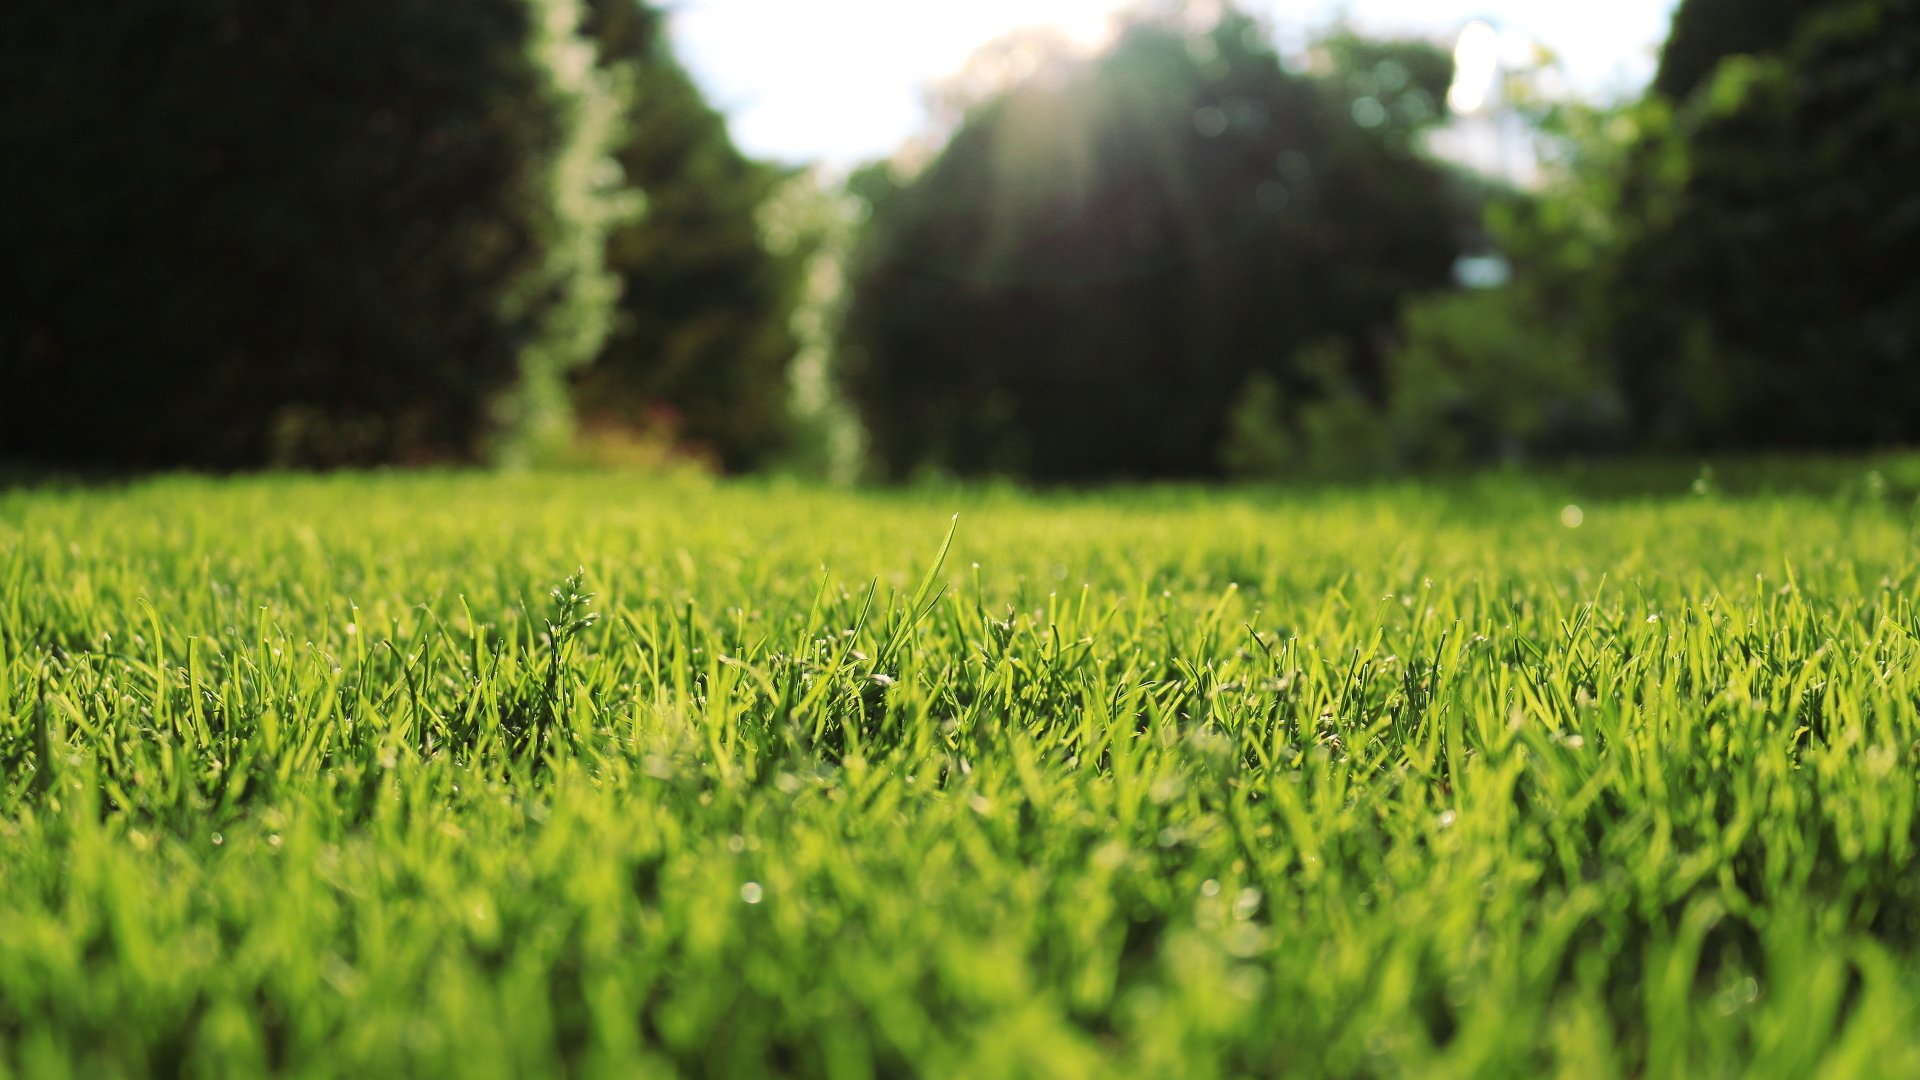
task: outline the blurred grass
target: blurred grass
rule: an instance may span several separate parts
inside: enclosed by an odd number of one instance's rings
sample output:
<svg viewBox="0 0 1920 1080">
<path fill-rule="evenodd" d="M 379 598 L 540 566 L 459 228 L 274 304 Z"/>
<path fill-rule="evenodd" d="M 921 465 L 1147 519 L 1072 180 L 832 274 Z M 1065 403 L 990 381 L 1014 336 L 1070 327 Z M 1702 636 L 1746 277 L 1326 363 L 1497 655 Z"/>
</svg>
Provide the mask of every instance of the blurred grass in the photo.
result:
<svg viewBox="0 0 1920 1080">
<path fill-rule="evenodd" d="M 1913 868 L 1920 755 L 1920 568 L 1913 545 L 1920 458 L 1625 466 L 1323 490 L 1150 489 L 1042 496 L 982 487 L 852 495 L 785 484 L 448 474 L 160 481 L 0 493 L 0 1071 L 29 1075 L 949 1075 L 1915 1075 L 1920 1064 L 1920 877 Z"/>
</svg>

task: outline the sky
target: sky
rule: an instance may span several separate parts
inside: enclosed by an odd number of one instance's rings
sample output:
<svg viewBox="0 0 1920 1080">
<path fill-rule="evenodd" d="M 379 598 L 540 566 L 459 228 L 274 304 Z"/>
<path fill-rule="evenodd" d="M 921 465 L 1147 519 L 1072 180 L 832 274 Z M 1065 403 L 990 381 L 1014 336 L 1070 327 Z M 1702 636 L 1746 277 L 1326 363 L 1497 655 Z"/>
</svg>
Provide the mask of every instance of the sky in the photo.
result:
<svg viewBox="0 0 1920 1080">
<path fill-rule="evenodd" d="M 715 104 L 728 114 L 735 139 L 751 155 L 787 162 L 820 161 L 840 168 L 888 155 L 925 127 L 924 87 L 959 69 L 975 49 L 1010 31 L 1036 25 L 1057 25 L 1078 41 L 1098 42 L 1111 13 L 1126 6 L 1125 0 L 677 0 L 673 28 L 678 53 Z M 1639 89 L 1650 76 L 1676 0 L 1245 0 L 1241 7 L 1268 17 L 1277 30 L 1296 34 L 1345 14 L 1353 26 L 1369 33 L 1428 36 L 1449 41 L 1468 23 L 1481 18 L 1508 32 L 1530 36 L 1558 54 L 1575 91 L 1600 96 Z"/>
</svg>

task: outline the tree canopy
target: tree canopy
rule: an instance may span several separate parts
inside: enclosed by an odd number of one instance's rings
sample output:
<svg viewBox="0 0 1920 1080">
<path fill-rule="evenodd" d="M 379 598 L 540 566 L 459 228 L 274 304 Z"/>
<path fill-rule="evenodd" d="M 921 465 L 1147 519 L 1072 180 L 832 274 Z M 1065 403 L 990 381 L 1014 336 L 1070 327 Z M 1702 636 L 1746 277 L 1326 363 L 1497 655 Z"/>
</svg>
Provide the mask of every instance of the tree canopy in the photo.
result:
<svg viewBox="0 0 1920 1080">
<path fill-rule="evenodd" d="M 1348 365 L 1339 375 L 1370 393 L 1379 392 L 1382 344 L 1403 296 L 1445 285 L 1460 243 L 1445 173 L 1416 152 L 1418 131 L 1442 118 L 1450 63 L 1426 43 L 1367 43 L 1345 37 L 1322 43 L 1311 72 L 1288 71 L 1254 20 L 1231 9 L 1202 29 L 1173 17 L 1136 19 L 1099 56 L 1039 66 L 1027 79 L 973 104 L 941 153 L 911 178 L 877 167 L 858 180 L 872 217 L 852 270 L 843 375 L 884 471 L 897 476 L 925 466 L 1056 480 L 1214 473 L 1231 406 L 1252 377 L 1271 379 L 1287 401 L 1323 393 L 1327 373 L 1296 359 L 1331 338 Z"/>
<path fill-rule="evenodd" d="M 1920 177 L 1920 7 L 1911 0 L 1831 0 L 1800 21 L 1790 40 L 1761 56 L 1729 55 L 1677 110 L 1670 125 L 1650 129 L 1639 154 L 1638 184 L 1618 212 L 1637 223 L 1615 266 L 1607 320 L 1622 378 L 1643 422 L 1654 436 L 1713 446 L 1851 446 L 1909 442 L 1920 437 L 1920 345 L 1913 320 L 1920 303 Z"/>
<path fill-rule="evenodd" d="M 1710 78 L 1721 61 L 1731 56 L 1773 54 L 1785 48 L 1804 15 L 1830 5 L 1829 0 L 1684 0 L 1675 11 L 1668 38 L 1663 47 L 1653 85 L 1655 90 L 1670 100 L 1683 101 Z"/>
</svg>

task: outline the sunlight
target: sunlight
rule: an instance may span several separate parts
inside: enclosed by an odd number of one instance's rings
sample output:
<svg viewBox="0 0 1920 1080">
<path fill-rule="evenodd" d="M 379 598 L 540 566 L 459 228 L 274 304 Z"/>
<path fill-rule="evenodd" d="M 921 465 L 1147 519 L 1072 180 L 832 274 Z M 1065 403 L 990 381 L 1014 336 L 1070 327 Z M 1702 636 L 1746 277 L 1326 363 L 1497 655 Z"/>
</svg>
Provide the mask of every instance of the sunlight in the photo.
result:
<svg viewBox="0 0 1920 1080">
<path fill-rule="evenodd" d="M 1097 48 L 1111 36 L 1113 16 L 1126 5 L 1119 0 L 992 0 L 963 6 L 953 14 L 969 26 L 967 36 L 975 46 L 1005 34 L 1031 28 L 1054 29 L 1080 47 Z M 935 17 L 928 22 L 941 21 Z"/>
<path fill-rule="evenodd" d="M 967 3 L 904 3 L 899 0 L 679 0 L 674 6 L 674 37 L 681 56 L 733 123 L 733 135 L 751 152 L 784 160 L 824 160 L 843 166 L 890 155 L 926 127 L 925 89 L 960 70 L 977 49 L 1018 30 L 1049 27 L 1082 49 L 1102 45 L 1112 34 L 1112 16 L 1130 6 L 1126 0 L 977 0 Z M 1451 38 L 1470 22 L 1480 18 L 1548 45 L 1560 55 L 1573 86 L 1596 92 L 1643 81 L 1652 72 L 1652 42 L 1658 40 L 1673 0 L 1615 0 L 1606 18 L 1594 19 L 1584 5 L 1545 4 L 1537 0 L 1242 0 L 1243 9 L 1270 22 L 1283 37 L 1304 47 L 1304 32 L 1347 13 L 1367 32 Z M 1485 108 L 1489 85 L 1460 90 Z"/>
<path fill-rule="evenodd" d="M 1461 32 L 1455 51 L 1455 78 L 1449 93 L 1449 103 L 1458 114 L 1469 115 L 1483 109 L 1494 91 L 1501 64 L 1501 36 L 1493 26 L 1484 21 L 1474 21 Z"/>
<path fill-rule="evenodd" d="M 921 123 L 915 99 L 931 84 L 959 72 L 978 49 L 1019 30 L 1038 29 L 1054 32 L 1078 48 L 1096 49 L 1111 37 L 1113 16 L 1128 5 L 1122 0 L 981 0 L 965 4 L 902 4 L 895 0 L 822 0 L 802 5 L 786 0 L 692 0 L 676 14 L 676 35 L 694 68 L 720 72 L 715 96 L 735 113 L 736 131 L 747 144 L 786 148 L 803 142 L 832 159 L 882 155 Z M 709 43 L 725 43 L 725 60 L 706 52 Z M 767 93 L 769 86 L 804 88 L 802 92 Z"/>
</svg>

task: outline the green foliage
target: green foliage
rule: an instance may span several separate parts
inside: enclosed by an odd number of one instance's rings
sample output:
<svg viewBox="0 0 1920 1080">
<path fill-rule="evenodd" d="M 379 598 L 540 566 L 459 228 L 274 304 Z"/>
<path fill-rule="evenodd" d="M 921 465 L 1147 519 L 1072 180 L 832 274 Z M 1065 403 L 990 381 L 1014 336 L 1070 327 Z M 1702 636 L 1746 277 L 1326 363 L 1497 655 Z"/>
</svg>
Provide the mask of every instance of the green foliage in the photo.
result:
<svg viewBox="0 0 1920 1080">
<path fill-rule="evenodd" d="M 1406 461 L 1425 466 L 1456 466 L 1484 462 L 1553 459 L 1576 451 L 1606 448 L 1620 439 L 1621 409 L 1604 371 L 1596 371 L 1580 341 L 1556 328 L 1526 290 L 1512 286 L 1422 299 L 1405 307 L 1396 346 L 1390 356 L 1390 400 L 1384 419 Z"/>
<path fill-rule="evenodd" d="M 845 485 L 859 479 L 865 466 L 864 431 L 836 376 L 841 351 L 838 332 L 845 307 L 845 271 L 860 225 L 861 200 L 847 190 L 847 182 L 811 168 L 787 180 L 762 207 L 762 221 L 770 250 L 801 261 L 804 284 L 794 308 L 792 327 L 798 347 L 791 365 L 792 435 L 776 466 L 785 472 Z"/>
<path fill-rule="evenodd" d="M 479 456 L 504 418 L 524 443 L 552 438 L 561 372 L 596 349 L 613 285 L 600 273 L 600 239 L 615 209 L 604 150 L 612 93 L 577 40 L 574 0 L 483 0 L 455 5 L 413 0 L 347 0 L 323 5 L 137 0 L 88 14 L 54 0 L 24 0 L 0 12 L 0 66 L 9 82 L 0 124 L 11 165 L 0 174 L 0 294 L 0 454 L 63 463 L 253 465 L 272 459 L 318 463 Z"/>
<path fill-rule="evenodd" d="M 1261 371 L 1250 378 L 1229 416 L 1227 436 L 1221 447 L 1221 463 L 1230 476 L 1268 480 L 1282 479 L 1347 480 L 1376 476 L 1393 470 L 1397 464 L 1392 432 L 1386 427 L 1381 410 L 1363 394 L 1354 378 L 1352 353 L 1340 339 L 1325 339 L 1302 350 L 1291 364 L 1304 377 L 1305 401 L 1287 402 L 1272 377 Z"/>
<path fill-rule="evenodd" d="M 1287 429 L 1288 416 L 1278 383 L 1271 375 L 1256 372 L 1244 385 L 1229 414 L 1226 437 L 1221 449 L 1221 464 L 1229 476 L 1240 478 L 1269 478 L 1286 476 L 1297 466 L 1299 453 L 1295 437 Z"/>
<path fill-rule="evenodd" d="M 1838 446 L 1906 443 L 1920 437 L 1920 374 L 1912 314 L 1920 308 L 1920 265 L 1907 256 L 1920 245 L 1920 126 L 1919 9 L 1909 0 L 1834 0 L 1802 20 L 1790 43 L 1766 58 L 1731 57 L 1678 108 L 1671 151 L 1684 166 L 1648 171 L 1622 208 L 1641 222 L 1623 247 L 1614 283 L 1620 293 L 1614 345 L 1628 390 L 1643 421 L 1709 445 Z"/>
<path fill-rule="evenodd" d="M 623 64 L 635 85 L 617 157 L 628 181 L 646 194 L 646 213 L 618 228 L 608 240 L 607 262 L 623 284 L 614 331 L 591 365 L 579 372 L 572 398 L 588 419 L 670 427 L 674 435 L 708 451 L 729 469 L 765 465 L 790 436 L 788 369 L 799 346 L 791 324 L 808 255 L 803 238 L 779 251 L 769 247 L 761 214 L 788 174 L 777 168 L 749 160 L 732 145 L 724 118 L 710 106 L 672 53 L 663 11 L 642 0 L 589 0 L 590 32 L 605 62 Z"/>
<path fill-rule="evenodd" d="M 1723 465 L 1696 485 L 1698 464 L 1308 493 L 1165 489 L 1042 498 L 999 489 L 877 495 L 575 476 L 343 476 L 0 493 L 0 1071 L 21 1075 L 1522 1076 L 1912 1075 L 1920 1071 L 1920 656 L 1914 507 L 1920 459 Z"/>
<path fill-rule="evenodd" d="M 1446 57 L 1426 45 L 1331 41 L 1311 74 L 1287 73 L 1253 21 L 1231 10 L 1202 32 L 1174 18 L 1137 20 L 1099 57 L 1056 57 L 1013 86 L 975 102 L 940 154 L 913 177 L 872 170 L 856 181 L 872 216 L 852 268 L 844 378 L 884 473 L 899 477 L 925 466 L 1053 480 L 1213 473 L 1237 393 L 1262 372 L 1287 402 L 1310 402 L 1313 378 L 1291 361 L 1307 344 L 1333 336 L 1351 352 L 1355 383 L 1370 398 L 1382 393 L 1379 342 L 1405 296 L 1443 286 L 1459 244 L 1446 176 L 1413 152 L 1418 132 L 1441 115 Z"/>
<path fill-rule="evenodd" d="M 1577 453 L 1618 449 L 1624 437 L 1622 407 L 1605 373 L 1593 367 L 1591 350 L 1555 326 L 1532 293 L 1515 285 L 1501 288 L 1435 295 L 1408 301 L 1387 360 L 1387 400 L 1377 404 L 1360 393 L 1351 375 L 1351 358 L 1338 340 L 1325 341 L 1296 357 L 1295 366 L 1312 374 L 1309 401 L 1289 407 L 1272 381 L 1261 374 L 1251 379 L 1231 415 L 1221 461 L 1230 475 L 1257 478 L 1359 479 L 1408 470 L 1456 469 L 1480 464 L 1554 460 Z"/>
<path fill-rule="evenodd" d="M 1919 162 L 1920 69 L 1914 66 L 1920 12 L 1910 0 L 1826 0 L 1820 3 L 1729 4 L 1692 0 L 1680 7 L 1655 89 L 1639 102 L 1608 108 L 1561 104 L 1541 109 L 1541 130 L 1551 150 L 1541 190 L 1496 200 L 1489 228 L 1514 265 L 1510 359 L 1531 348 L 1549 364 L 1531 373 L 1552 382 L 1555 364 L 1578 380 L 1601 378 L 1625 407 L 1627 440 L 1644 448 L 1850 447 L 1907 444 L 1920 437 L 1920 379 L 1911 314 L 1920 308 L 1920 265 L 1903 255 L 1920 243 Z M 1497 350 L 1493 338 L 1462 322 L 1487 357 Z"/>
<path fill-rule="evenodd" d="M 1718 66 L 1729 57 L 1776 54 L 1788 45 L 1801 21 L 1811 13 L 1833 6 L 1832 0 L 1682 0 L 1675 10 L 1669 37 L 1663 48 L 1652 88 L 1670 101 L 1682 103 L 1713 78 Z"/>
<path fill-rule="evenodd" d="M 1323 70 L 1328 88 L 1345 103 L 1348 116 L 1361 127 L 1381 130 L 1395 153 L 1412 152 L 1418 135 L 1444 123 L 1447 118 L 1447 98 L 1454 74 L 1452 57 L 1448 52 L 1421 41 L 1368 38 L 1344 28 L 1321 38 L 1315 45 L 1315 66 Z"/>
</svg>

